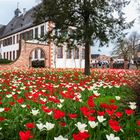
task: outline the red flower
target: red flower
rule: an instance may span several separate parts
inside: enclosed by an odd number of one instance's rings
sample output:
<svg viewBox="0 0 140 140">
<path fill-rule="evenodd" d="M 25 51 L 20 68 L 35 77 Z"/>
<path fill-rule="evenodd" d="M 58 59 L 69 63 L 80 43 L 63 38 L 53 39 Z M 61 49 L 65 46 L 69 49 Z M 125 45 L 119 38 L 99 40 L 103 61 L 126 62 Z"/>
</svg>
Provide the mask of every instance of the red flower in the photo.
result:
<svg viewBox="0 0 140 140">
<path fill-rule="evenodd" d="M 59 110 L 54 110 L 54 119 L 56 119 L 56 120 L 61 118 L 65 116 L 65 113 Z"/>
<path fill-rule="evenodd" d="M 114 103 L 116 101 L 112 99 L 108 101 L 111 103 Z"/>
<path fill-rule="evenodd" d="M 86 132 L 80 132 L 77 134 L 73 134 L 73 139 L 76 140 L 83 140 L 87 139 L 90 135 Z"/>
<path fill-rule="evenodd" d="M 87 117 L 89 121 L 95 121 L 97 119 L 93 116 L 88 116 L 90 117 Z"/>
<path fill-rule="evenodd" d="M 35 127 L 34 123 L 26 123 L 26 127 L 29 129 L 31 129 Z"/>
<path fill-rule="evenodd" d="M 95 105 L 93 99 L 93 97 L 89 97 L 88 101 L 87 102 L 88 106 L 90 107 L 94 107 Z"/>
<path fill-rule="evenodd" d="M 9 102 L 9 103 L 12 107 L 15 103 L 13 102 Z"/>
<path fill-rule="evenodd" d="M 5 120 L 5 118 L 4 117 L 0 117 L 0 122 Z"/>
<path fill-rule="evenodd" d="M 16 101 L 20 104 L 21 104 L 25 101 L 23 100 L 25 99 L 21 98 Z"/>
<path fill-rule="evenodd" d="M 109 108 L 109 105 L 105 103 L 100 103 L 100 107 L 105 108 Z"/>
<path fill-rule="evenodd" d="M 116 132 L 120 131 L 121 127 L 120 127 L 118 122 L 115 120 L 109 120 L 109 125 L 112 130 Z"/>
<path fill-rule="evenodd" d="M 58 123 L 61 125 L 59 126 L 65 127 L 67 125 L 65 124 L 67 123 L 63 122 Z"/>
<path fill-rule="evenodd" d="M 122 113 L 121 112 L 116 112 L 115 116 L 116 115 L 119 119 L 122 115 Z"/>
<path fill-rule="evenodd" d="M 25 132 L 20 131 L 19 133 L 20 139 L 21 140 L 30 140 L 28 139 L 32 138 L 34 137 L 30 135 L 30 131 L 29 130 Z"/>
<path fill-rule="evenodd" d="M 129 116 L 135 112 L 131 109 L 127 109 L 129 110 L 125 110 L 125 113 Z"/>
<path fill-rule="evenodd" d="M 111 126 L 110 126 L 114 132 L 116 132 L 120 131 L 121 127 L 118 125 L 113 125 Z"/>
<path fill-rule="evenodd" d="M 119 107 L 117 106 L 113 104 L 112 104 L 108 107 L 111 109 L 115 110 Z"/>
<path fill-rule="evenodd" d="M 4 111 L 7 112 L 11 109 L 9 108 L 4 108 Z"/>
<path fill-rule="evenodd" d="M 139 119 L 136 123 L 139 127 L 140 125 L 140 121 Z"/>
<path fill-rule="evenodd" d="M 114 114 L 114 110 L 107 109 L 105 110 L 108 115 L 110 116 Z"/>
<path fill-rule="evenodd" d="M 98 111 L 97 114 L 100 116 L 104 116 L 105 112 L 103 110 L 102 112 Z"/>
<path fill-rule="evenodd" d="M 43 106 L 41 107 L 44 112 L 47 113 L 51 113 L 49 112 L 53 111 L 45 106 Z"/>
<path fill-rule="evenodd" d="M 68 114 L 69 118 L 72 119 L 77 117 L 77 114 Z"/>
</svg>

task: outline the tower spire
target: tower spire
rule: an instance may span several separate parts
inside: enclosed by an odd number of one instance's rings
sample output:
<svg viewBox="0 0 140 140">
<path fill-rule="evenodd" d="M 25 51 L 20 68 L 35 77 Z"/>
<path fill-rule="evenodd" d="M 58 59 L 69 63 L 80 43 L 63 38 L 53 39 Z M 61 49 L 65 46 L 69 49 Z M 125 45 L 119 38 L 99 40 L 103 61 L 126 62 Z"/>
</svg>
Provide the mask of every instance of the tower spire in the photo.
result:
<svg viewBox="0 0 140 140">
<path fill-rule="evenodd" d="M 19 8 L 19 2 L 17 2 L 17 9 L 13 12 L 15 13 L 15 17 L 18 17 L 21 12 Z"/>
</svg>

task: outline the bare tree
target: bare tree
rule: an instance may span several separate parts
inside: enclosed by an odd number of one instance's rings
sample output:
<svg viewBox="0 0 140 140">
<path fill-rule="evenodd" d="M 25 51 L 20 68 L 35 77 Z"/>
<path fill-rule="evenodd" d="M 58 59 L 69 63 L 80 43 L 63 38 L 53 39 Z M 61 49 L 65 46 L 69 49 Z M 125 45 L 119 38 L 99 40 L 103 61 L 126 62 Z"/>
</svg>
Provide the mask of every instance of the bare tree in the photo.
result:
<svg viewBox="0 0 140 140">
<path fill-rule="evenodd" d="M 130 59 L 131 53 L 130 47 L 129 46 L 129 42 L 126 38 L 125 40 L 122 40 L 117 43 L 112 52 L 112 55 L 117 55 L 121 57 L 123 57 L 124 60 L 126 60 Z"/>
<path fill-rule="evenodd" d="M 139 43 L 140 38 L 140 34 L 139 34 L 135 31 L 131 33 L 129 37 L 128 43 L 130 50 L 132 54 L 131 57 L 132 55 L 131 59 L 133 59 L 136 55 L 137 50 Z"/>
</svg>

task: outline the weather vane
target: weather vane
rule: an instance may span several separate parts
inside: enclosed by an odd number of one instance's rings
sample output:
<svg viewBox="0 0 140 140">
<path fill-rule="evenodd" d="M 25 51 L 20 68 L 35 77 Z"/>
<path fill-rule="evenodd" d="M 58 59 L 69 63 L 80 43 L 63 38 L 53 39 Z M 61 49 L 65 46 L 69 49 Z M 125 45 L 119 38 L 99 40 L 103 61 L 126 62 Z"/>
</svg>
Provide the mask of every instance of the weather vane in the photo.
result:
<svg viewBox="0 0 140 140">
<path fill-rule="evenodd" d="M 19 8 L 19 2 L 17 2 L 17 8 Z"/>
</svg>

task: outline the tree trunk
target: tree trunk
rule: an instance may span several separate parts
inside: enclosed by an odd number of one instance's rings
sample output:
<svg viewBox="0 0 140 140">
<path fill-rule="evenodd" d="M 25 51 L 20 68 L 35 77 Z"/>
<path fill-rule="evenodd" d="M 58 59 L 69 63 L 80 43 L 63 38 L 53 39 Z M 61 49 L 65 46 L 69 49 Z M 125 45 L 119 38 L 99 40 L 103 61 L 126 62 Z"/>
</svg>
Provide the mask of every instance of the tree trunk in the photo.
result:
<svg viewBox="0 0 140 140">
<path fill-rule="evenodd" d="M 90 75 L 90 45 L 89 41 L 86 41 L 85 46 L 85 65 L 84 74 L 86 75 Z"/>
</svg>

